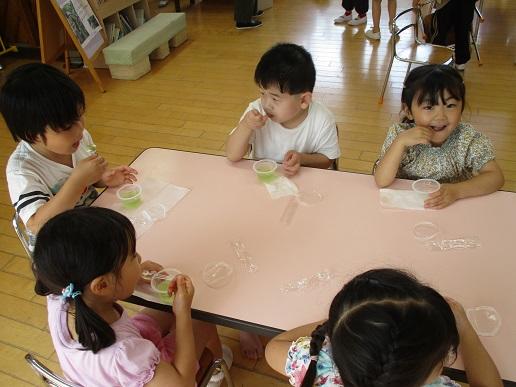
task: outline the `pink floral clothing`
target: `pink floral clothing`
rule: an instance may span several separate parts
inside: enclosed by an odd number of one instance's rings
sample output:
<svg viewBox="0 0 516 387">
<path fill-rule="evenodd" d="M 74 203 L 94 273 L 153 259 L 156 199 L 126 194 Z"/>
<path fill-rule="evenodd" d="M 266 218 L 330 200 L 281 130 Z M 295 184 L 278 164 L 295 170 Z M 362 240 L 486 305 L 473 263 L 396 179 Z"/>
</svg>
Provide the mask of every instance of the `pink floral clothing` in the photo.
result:
<svg viewBox="0 0 516 387">
<path fill-rule="evenodd" d="M 289 378 L 289 381 L 292 386 L 299 387 L 304 379 L 307 370 L 310 363 L 310 337 L 302 337 L 293 342 L 289 349 L 285 369 L 286 374 Z M 344 385 L 342 381 L 337 368 L 333 361 L 331 346 L 328 339 L 326 338 L 319 354 L 317 365 L 316 376 L 314 386 L 321 387 L 343 387 Z M 433 382 L 422 387 L 459 387 L 461 386 L 445 376 L 441 376 Z"/>
</svg>

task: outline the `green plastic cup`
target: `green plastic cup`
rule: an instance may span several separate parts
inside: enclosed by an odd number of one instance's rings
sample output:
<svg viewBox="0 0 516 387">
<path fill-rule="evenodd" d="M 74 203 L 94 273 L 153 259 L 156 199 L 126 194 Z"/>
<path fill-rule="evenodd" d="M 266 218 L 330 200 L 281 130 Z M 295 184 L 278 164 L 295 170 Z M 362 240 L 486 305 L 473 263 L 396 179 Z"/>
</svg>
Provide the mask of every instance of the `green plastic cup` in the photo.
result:
<svg viewBox="0 0 516 387">
<path fill-rule="evenodd" d="M 263 183 L 269 183 L 275 180 L 279 176 L 276 174 L 277 164 L 274 160 L 265 159 L 257 161 L 253 164 L 253 168 L 259 180 Z"/>
<path fill-rule="evenodd" d="M 117 196 L 120 201 L 124 207 L 128 209 L 132 209 L 136 208 L 140 206 L 142 202 L 142 189 L 140 185 L 136 184 L 127 184 L 120 187 L 117 191 Z"/>
<path fill-rule="evenodd" d="M 156 273 L 151 279 L 151 286 L 154 291 L 159 295 L 160 300 L 164 303 L 172 305 L 174 298 L 174 293 L 169 297 L 168 290 L 171 281 L 178 275 L 182 273 L 174 268 L 166 268 Z"/>
</svg>

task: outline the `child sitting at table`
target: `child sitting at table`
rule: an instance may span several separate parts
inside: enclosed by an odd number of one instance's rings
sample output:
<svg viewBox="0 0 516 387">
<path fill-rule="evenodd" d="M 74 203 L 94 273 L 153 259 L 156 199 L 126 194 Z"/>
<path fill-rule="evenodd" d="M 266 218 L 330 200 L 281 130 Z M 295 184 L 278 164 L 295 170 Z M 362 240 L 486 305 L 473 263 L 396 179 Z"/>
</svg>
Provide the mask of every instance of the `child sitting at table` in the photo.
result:
<svg viewBox="0 0 516 387">
<path fill-rule="evenodd" d="M 295 175 L 301 166 L 321 168 L 329 168 L 340 155 L 336 123 L 332 113 L 320 102 L 313 100 L 312 94 L 316 77 L 315 67 L 311 56 L 303 47 L 289 43 L 280 43 L 271 48 L 262 56 L 255 70 L 254 80 L 260 89 L 261 97 L 250 103 L 237 126 L 230 134 L 226 146 L 226 153 L 229 160 L 238 161 L 251 151 L 250 156 L 255 159 L 272 159 L 283 164 L 283 169 L 286 175 Z"/>
<path fill-rule="evenodd" d="M 289 377 L 291 385 L 298 387 L 319 386 L 371 387 L 390 386 L 421 387 L 460 387 L 460 385 L 441 374 L 444 366 L 449 366 L 455 359 L 458 346 L 463 360 L 469 385 L 473 387 L 488 386 L 503 386 L 495 365 L 469 322 L 461 305 L 452 300 L 446 300 L 432 288 L 422 284 L 409 274 L 393 269 L 374 269 L 359 275 L 348 282 L 332 301 L 328 318 L 325 322 L 306 325 L 281 334 L 270 341 L 266 349 L 266 358 L 271 367 Z"/>
<path fill-rule="evenodd" d="M 39 63 L 33 63 L 19 66 L 8 77 L 0 92 L 0 110 L 15 141 L 20 141 L 8 161 L 6 170 L 9 193 L 16 212 L 30 232 L 35 234 L 49 218 L 75 206 L 89 205 L 97 196 L 96 187 L 111 187 L 136 180 L 134 169 L 124 166 L 108 169 L 106 160 L 97 154 L 91 137 L 84 127 L 85 98 L 83 92 L 76 83 L 61 71 L 51 66 Z"/>
<path fill-rule="evenodd" d="M 401 123 L 394 125 L 389 129 L 374 170 L 375 183 L 380 187 L 389 186 L 396 177 L 407 179 L 432 178 L 442 183 L 439 191 L 431 194 L 425 202 L 425 208 L 441 209 L 460 199 L 492 193 L 502 187 L 504 180 L 503 174 L 495 160 L 495 151 L 489 139 L 470 125 L 460 121 L 465 104 L 465 86 L 461 75 L 452 67 L 444 65 L 425 65 L 412 70 L 405 81 L 401 97 L 403 118 Z"/>
<path fill-rule="evenodd" d="M 142 270 L 161 270 L 160 265 L 149 261 L 141 263 L 141 258 L 136 251 L 136 241 L 134 227 L 127 218 L 113 210 L 97 207 L 86 207 L 66 211 L 47 221 L 39 232 L 34 253 L 33 268 L 36 279 L 35 291 L 38 295 L 47 296 L 48 320 L 53 343 L 62 369 L 66 378 L 74 384 L 88 386 L 194 386 L 198 360 L 206 347 L 218 358 L 222 356 L 221 344 L 214 325 L 191 319 L 191 306 L 194 290 L 192 282 L 188 276 L 178 275 L 171 282 L 168 288 L 169 294 L 174 293 L 173 314 L 145 308 L 131 318 L 117 301 L 125 299 L 132 295 L 138 282 L 142 281 Z M 218 386 L 223 378 L 221 373 L 213 376 L 209 386 Z M 231 365 L 232 353 L 227 346 L 224 350 L 225 361 Z"/>
</svg>

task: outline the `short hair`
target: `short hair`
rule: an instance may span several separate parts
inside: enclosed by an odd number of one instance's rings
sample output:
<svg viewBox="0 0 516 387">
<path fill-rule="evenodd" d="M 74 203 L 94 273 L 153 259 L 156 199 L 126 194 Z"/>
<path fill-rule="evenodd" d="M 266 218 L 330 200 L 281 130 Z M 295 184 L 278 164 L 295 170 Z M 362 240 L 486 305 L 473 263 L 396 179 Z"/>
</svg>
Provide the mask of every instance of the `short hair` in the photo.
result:
<svg viewBox="0 0 516 387">
<path fill-rule="evenodd" d="M 355 277 L 345 285 L 332 301 L 329 312 L 328 320 L 317 328 L 312 334 L 310 346 L 310 355 L 314 357 L 318 355 L 325 338 L 328 337 L 332 348 L 333 359 L 345 386 L 356 387 L 392 387 L 396 386 L 417 387 L 423 385 L 437 365 L 444 365 L 450 354 L 455 355 L 459 342 L 459 336 L 453 312 L 445 299 L 436 291 L 430 287 L 421 283 L 411 274 L 396 269 L 384 268 L 370 270 Z M 316 360 L 312 360 L 307 371 L 301 387 L 312 386 L 316 373 Z"/>
<path fill-rule="evenodd" d="M 262 87 L 278 86 L 282 93 L 295 94 L 306 92 L 312 92 L 315 86 L 316 72 L 312 58 L 309 52 L 301 46 L 290 43 L 279 43 L 268 50 L 261 58 L 256 68 L 254 79 L 256 84 Z"/>
<path fill-rule="evenodd" d="M 85 100 L 83 92 L 73 80 L 61 71 L 49 65 L 38 63 L 31 63 L 20 66 L 9 74 L 0 92 L 0 110 L 15 141 L 23 140 L 33 144 L 39 135 L 44 137 L 47 126 L 56 131 L 66 130 L 79 120 L 85 109 Z"/>
<path fill-rule="evenodd" d="M 69 210 L 57 215 L 44 224 L 38 234 L 33 257 L 33 271 L 36 278 L 35 291 L 37 295 L 61 295 L 63 289 L 72 284 L 75 291 L 84 292 L 89 283 L 99 276 L 112 273 L 119 279 L 121 270 L 129 255 L 134 256 L 136 252 L 136 237 L 134 227 L 125 216 L 113 210 L 100 207 L 83 207 Z M 85 349 L 91 350 L 95 353 L 117 341 L 115 333 L 108 323 L 84 302 L 83 297 L 66 298 L 66 301 L 75 305 L 75 327 L 79 341 Z"/>
<path fill-rule="evenodd" d="M 406 78 L 402 92 L 401 102 L 406 105 L 409 111 L 410 111 L 413 100 L 417 97 L 417 104 L 420 105 L 427 100 L 432 105 L 437 105 L 440 99 L 444 101 L 444 92 L 446 91 L 455 99 L 462 102 L 462 110 L 464 110 L 466 99 L 465 87 L 463 79 L 459 72 L 450 66 L 444 65 L 425 65 L 413 69 Z M 410 121 L 405 118 L 404 121 Z"/>
</svg>

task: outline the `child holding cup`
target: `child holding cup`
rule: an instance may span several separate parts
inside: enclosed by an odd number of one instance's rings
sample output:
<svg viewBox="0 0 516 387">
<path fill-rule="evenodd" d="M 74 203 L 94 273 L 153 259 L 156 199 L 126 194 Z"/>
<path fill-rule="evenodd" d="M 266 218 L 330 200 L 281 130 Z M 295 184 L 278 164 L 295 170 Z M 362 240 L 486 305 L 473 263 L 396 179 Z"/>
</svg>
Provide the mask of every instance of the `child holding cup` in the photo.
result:
<svg viewBox="0 0 516 387">
<path fill-rule="evenodd" d="M 442 65 L 425 65 L 412 70 L 406 79 L 402 93 L 402 122 L 394 125 L 389 129 L 374 170 L 374 178 L 378 187 L 388 187 L 396 178 L 413 179 L 433 179 L 441 183 L 439 190 L 429 194 L 425 202 L 425 208 L 440 209 L 446 207 L 459 199 L 489 194 L 501 188 L 504 183 L 504 175 L 495 160 L 494 147 L 489 139 L 470 125 L 460 121 L 465 104 L 465 86 L 461 76 L 453 67 Z"/>
</svg>

